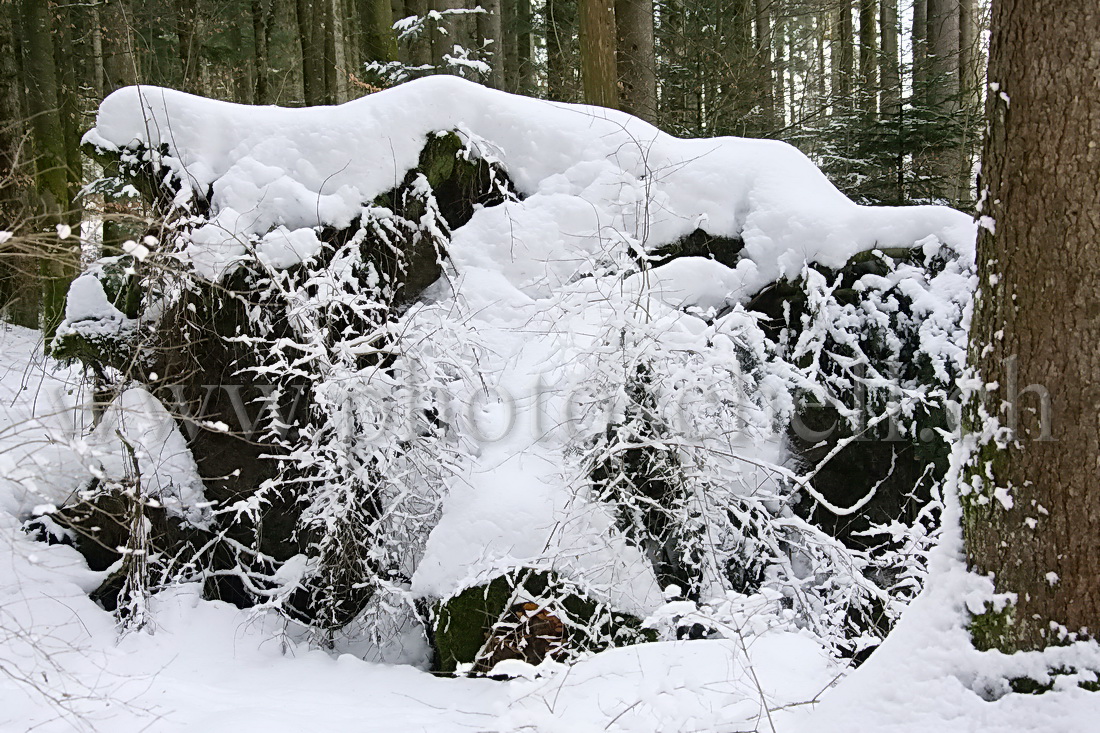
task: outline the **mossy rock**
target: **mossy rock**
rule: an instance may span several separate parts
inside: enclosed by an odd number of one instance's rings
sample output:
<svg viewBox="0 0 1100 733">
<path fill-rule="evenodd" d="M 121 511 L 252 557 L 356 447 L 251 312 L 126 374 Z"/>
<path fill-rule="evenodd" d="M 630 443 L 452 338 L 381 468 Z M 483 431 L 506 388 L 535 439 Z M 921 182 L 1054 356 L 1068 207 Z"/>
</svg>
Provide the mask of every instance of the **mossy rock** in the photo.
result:
<svg viewBox="0 0 1100 733">
<path fill-rule="evenodd" d="M 934 409 L 920 408 L 906 420 L 907 434 L 893 430 L 889 420 L 860 434 L 814 475 L 813 487 L 835 505 L 849 508 L 877 487 L 875 497 L 855 515 L 837 516 L 806 495 L 799 507 L 799 513 L 851 547 L 865 549 L 880 542 L 860 534 L 872 526 L 897 520 L 910 521 L 929 499 L 931 485 L 945 474 L 950 450 L 938 431 L 950 428 L 947 412 L 942 406 Z M 824 405 L 804 394 L 787 438 L 804 465 L 816 465 L 843 440 L 852 439 L 856 432 L 833 406 Z M 881 249 L 857 253 L 841 269 L 812 265 L 830 284 L 840 282 L 832 294 L 840 304 L 857 305 L 864 296 L 854 285 L 865 275 L 885 276 L 891 269 L 891 262 L 923 266 L 923 251 L 919 249 Z M 771 340 L 778 341 L 783 328 L 798 331 L 809 307 L 804 280 L 779 280 L 756 295 L 746 308 L 766 315 L 761 324 Z M 927 385 L 938 384 L 929 359 L 918 354 L 916 341 L 902 346 L 900 379 Z M 877 333 L 861 334 L 861 348 L 879 368 L 889 370 L 891 354 Z M 842 396 L 848 407 L 874 413 L 876 397 L 853 390 Z M 825 353 L 847 355 L 846 347 L 829 341 Z M 897 293 L 903 309 L 907 307 L 903 293 Z M 801 366 L 807 368 L 812 355 L 807 354 Z M 832 368 L 827 358 L 824 369 Z"/>
<path fill-rule="evenodd" d="M 744 241 L 739 237 L 725 237 L 713 235 L 700 228 L 675 242 L 658 247 L 648 254 L 646 258 L 650 267 L 657 267 L 682 257 L 702 257 L 714 260 L 730 268 L 735 267 L 740 258 L 740 254 L 744 247 Z"/>
<path fill-rule="evenodd" d="M 508 659 L 519 659 L 537 665 L 548 657 L 564 661 L 580 652 L 595 652 L 608 648 L 656 640 L 655 632 L 641 628 L 641 620 L 632 615 L 618 612 L 584 594 L 582 590 L 551 571 L 518 568 L 485 584 L 472 587 L 436 604 L 431 611 L 436 671 L 453 675 L 461 665 L 471 665 L 474 674 L 487 674 L 498 662 Z"/>
</svg>

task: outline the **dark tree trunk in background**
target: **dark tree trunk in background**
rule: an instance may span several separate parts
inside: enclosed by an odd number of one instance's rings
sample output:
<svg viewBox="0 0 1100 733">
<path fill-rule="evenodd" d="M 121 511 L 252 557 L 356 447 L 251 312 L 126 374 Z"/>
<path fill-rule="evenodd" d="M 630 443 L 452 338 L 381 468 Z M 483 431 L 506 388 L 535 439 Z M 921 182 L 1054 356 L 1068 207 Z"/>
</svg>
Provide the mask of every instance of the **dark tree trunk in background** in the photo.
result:
<svg viewBox="0 0 1100 733">
<path fill-rule="evenodd" d="M 178 41 L 178 48 L 182 90 L 194 93 L 201 93 L 201 57 L 197 32 L 200 21 L 195 0 L 176 0 L 175 30 Z"/>
<path fill-rule="evenodd" d="M 362 61 L 389 62 L 398 60 L 398 49 L 396 35 L 392 28 L 395 19 L 390 0 L 359 0 L 359 17 L 362 24 Z"/>
<path fill-rule="evenodd" d="M 31 212 L 30 208 L 34 171 L 23 112 L 23 86 L 18 63 L 19 46 L 13 6 L 0 4 L 0 231 L 20 231 Z M 0 257 L 0 308 L 9 321 L 30 328 L 38 328 L 39 322 L 40 287 L 36 262 L 29 256 L 5 252 Z"/>
<path fill-rule="evenodd" d="M 1073 632 L 1087 626 L 1094 636 L 1100 628 L 1100 340 L 1100 309 L 1097 298 L 1100 269 L 1100 110 L 1100 53 L 1094 35 L 1100 24 L 1100 6 L 1093 0 L 994 0 L 989 78 L 1001 92 L 990 95 L 988 118 L 992 128 L 983 155 L 984 215 L 995 220 L 995 231 L 983 227 L 978 240 L 979 290 L 971 330 L 970 360 L 982 382 L 1001 384 L 970 405 L 968 425 L 979 432 L 984 422 L 979 406 L 1011 425 L 1003 403 L 1015 404 L 1017 443 L 1000 448 L 991 443 L 980 448 L 970 464 L 969 478 L 981 487 L 963 497 L 965 538 L 969 563 L 977 572 L 993 574 L 997 591 L 1017 594 L 1007 611 L 975 617 L 971 626 L 976 646 L 1007 651 L 1041 648 L 1059 642 L 1050 625 L 1061 624 Z M 1049 437 L 1046 441 L 1037 418 L 1041 391 L 1049 391 Z M 995 488 L 1007 493 L 1007 501 L 994 496 Z"/>
<path fill-rule="evenodd" d="M 613 108 L 619 107 L 615 50 L 615 20 L 613 0 L 578 0 L 580 24 L 580 48 L 584 103 Z"/>
<path fill-rule="evenodd" d="M 72 209 L 68 153 L 59 95 L 59 84 L 53 45 L 55 31 L 47 4 L 37 0 L 21 0 L 23 64 L 27 93 L 27 109 L 31 119 L 37 200 L 36 213 L 37 230 L 49 232 L 56 224 L 69 223 Z M 43 324 L 49 338 L 63 318 L 65 296 L 76 265 L 76 257 L 71 257 L 59 241 L 52 251 L 44 253 L 40 260 L 43 293 L 42 302 Z"/>
<path fill-rule="evenodd" d="M 881 91 L 880 102 L 880 110 L 884 116 L 893 117 L 899 114 L 902 94 L 900 69 L 899 64 L 897 0 L 880 0 L 880 36 L 881 40 L 880 63 L 880 87 Z"/>
<path fill-rule="evenodd" d="M 572 102 L 579 101 L 576 67 L 577 67 L 577 0 L 549 0 L 545 3 L 548 97 L 553 100 Z"/>
<path fill-rule="evenodd" d="M 913 17 L 911 37 L 913 60 L 912 72 L 914 103 L 918 105 L 923 104 L 924 95 L 927 89 L 928 39 L 927 21 L 928 13 L 928 0 L 914 0 L 913 7 Z"/>
<path fill-rule="evenodd" d="M 772 48 L 773 41 L 771 8 L 775 0 L 755 0 L 755 15 L 754 22 L 755 28 L 757 65 L 759 69 L 760 99 L 760 112 L 759 131 L 765 134 L 771 133 L 776 127 L 776 93 L 774 79 L 774 60 Z"/>
<path fill-rule="evenodd" d="M 835 103 L 846 109 L 850 104 L 852 93 L 852 82 L 854 74 L 853 26 L 852 9 L 851 3 L 845 0 L 837 12 L 834 38 L 836 43 L 833 51 L 834 97 Z"/>
<path fill-rule="evenodd" d="M 936 180 L 935 195 L 952 204 L 962 199 L 965 188 L 959 178 L 963 167 L 963 151 L 959 116 L 960 106 L 959 66 L 960 56 L 960 13 L 959 0 L 927 0 L 928 10 L 927 31 L 928 65 L 928 86 L 926 98 L 929 109 L 935 114 L 937 123 L 947 132 L 942 142 L 933 153 L 931 171 Z"/>
<path fill-rule="evenodd" d="M 132 22 L 132 12 L 125 0 L 107 0 L 99 6 L 99 14 L 103 39 L 103 68 L 104 76 L 103 87 L 100 93 L 105 96 L 116 89 L 136 83 L 138 78 L 131 28 Z"/>
<path fill-rule="evenodd" d="M 503 30 L 501 0 L 486 0 L 480 4 L 486 12 L 477 16 L 478 45 L 482 49 L 482 58 L 489 63 L 491 71 L 485 81 L 486 85 L 496 89 L 504 89 L 504 37 Z"/>
<path fill-rule="evenodd" d="M 860 108 L 866 115 L 873 115 L 876 111 L 879 60 L 877 45 L 877 13 L 876 0 L 859 0 L 859 90 L 858 95 Z"/>
<path fill-rule="evenodd" d="M 656 62 L 654 43 L 654 13 L 653 0 L 615 0 L 615 18 L 617 33 L 616 59 L 621 109 L 650 122 L 655 122 L 657 118 L 657 95 Z"/>
<path fill-rule="evenodd" d="M 325 93 L 325 80 L 323 66 L 323 34 L 318 20 L 319 14 L 314 13 L 314 2 L 321 3 L 325 0 L 296 0 L 296 15 L 302 65 L 302 70 L 304 101 L 307 106 L 324 105 Z"/>
<path fill-rule="evenodd" d="M 753 0 L 732 0 L 727 7 L 727 13 L 719 20 L 719 31 L 722 42 L 722 53 L 719 74 L 719 105 L 714 114 L 714 132 L 721 135 L 747 135 L 752 123 L 751 117 L 757 97 L 759 81 L 753 79 L 756 66 L 754 59 L 756 51 L 753 40 L 753 25 L 755 21 L 755 6 Z"/>
<path fill-rule="evenodd" d="M 251 13 L 254 42 L 254 57 L 255 75 L 254 100 L 255 104 L 266 104 L 270 101 L 269 82 L 268 42 L 269 13 L 263 0 L 251 0 Z M 273 4 L 276 0 L 267 0 L 268 5 Z"/>
</svg>

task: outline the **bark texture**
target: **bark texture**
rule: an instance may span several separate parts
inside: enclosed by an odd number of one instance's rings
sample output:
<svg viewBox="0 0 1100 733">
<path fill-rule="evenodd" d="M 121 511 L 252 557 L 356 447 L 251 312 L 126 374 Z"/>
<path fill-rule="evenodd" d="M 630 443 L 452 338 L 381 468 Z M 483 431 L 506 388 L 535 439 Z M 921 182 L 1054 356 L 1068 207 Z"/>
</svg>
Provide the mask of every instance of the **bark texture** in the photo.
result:
<svg viewBox="0 0 1100 733">
<path fill-rule="evenodd" d="M 584 101 L 589 104 L 613 108 L 618 108 L 618 97 L 615 49 L 615 17 L 613 0 L 579 0 L 581 60 Z"/>
<path fill-rule="evenodd" d="M 650 122 L 655 122 L 657 113 L 657 96 L 656 61 L 654 47 L 654 13 L 653 0 L 615 0 L 615 19 L 617 30 L 617 67 L 618 71 L 621 109 Z"/>
<path fill-rule="evenodd" d="M 993 4 L 990 82 L 1000 86 L 991 94 L 988 113 L 991 130 L 984 149 L 983 214 L 995 220 L 995 230 L 983 228 L 978 243 L 980 286 L 971 333 L 971 360 L 983 382 L 1000 385 L 971 401 L 967 424 L 979 429 L 985 421 L 981 411 L 1000 416 L 1001 425 L 1016 428 L 1015 442 L 982 446 L 969 466 L 969 482 L 976 488 L 963 496 L 967 558 L 974 569 L 994 575 L 997 591 L 1017 594 L 1007 610 L 976 617 L 971 625 L 976 646 L 1006 650 L 1042 648 L 1052 642 L 1051 623 L 1073 630 L 1100 630 L 1100 347 L 1100 178 L 1096 174 L 1100 161 L 1100 47 L 1093 38 L 1100 23 L 1100 6 L 1093 0 L 998 0 Z M 1043 394 L 1050 394 L 1046 434 L 1040 417 Z"/>
</svg>

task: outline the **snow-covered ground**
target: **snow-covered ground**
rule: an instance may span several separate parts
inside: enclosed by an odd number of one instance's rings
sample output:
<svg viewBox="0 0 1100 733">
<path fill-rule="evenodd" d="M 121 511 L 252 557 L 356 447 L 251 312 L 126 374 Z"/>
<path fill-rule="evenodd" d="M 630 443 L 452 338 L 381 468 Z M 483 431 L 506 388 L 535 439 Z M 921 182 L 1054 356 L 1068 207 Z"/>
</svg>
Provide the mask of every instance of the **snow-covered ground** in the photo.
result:
<svg viewBox="0 0 1100 733">
<path fill-rule="evenodd" d="M 199 598 L 192 587 L 159 595 L 153 607 L 155 622 L 145 630 L 120 636 L 113 617 L 86 597 L 101 580 L 70 547 L 33 542 L 20 528 L 19 513 L 58 496 L 27 497 L 26 473 L 7 469 L 0 482 L 0 731 L 285 731 L 318 730 L 375 731 L 779 731 L 785 733 L 845 733 L 856 730 L 920 733 L 1019 731 L 1086 733 L 1100 720 L 1100 696 L 1074 688 L 1035 696 L 1003 694 L 994 683 L 1006 660 L 970 651 L 962 623 L 966 597 L 981 587 L 958 566 L 959 533 L 951 532 L 939 551 L 929 585 L 882 647 L 860 668 L 846 675 L 810 636 L 780 631 L 754 636 L 749 646 L 728 639 L 666 642 L 609 650 L 567 668 L 546 667 L 535 680 L 440 679 L 413 667 L 369 662 L 346 654 L 336 657 L 288 640 L 277 620 Z M 71 424 L 79 395 L 61 389 L 77 375 L 41 357 L 39 333 L 5 325 L 0 333 L 0 389 L 4 394 L 5 425 L 49 424 L 2 439 L 0 454 L 36 468 L 36 486 L 56 486 L 79 467 L 62 448 L 37 438 Z M 40 395 L 52 387 L 56 398 L 44 401 Z"/>
<path fill-rule="evenodd" d="M 438 519 L 412 564 L 410 593 L 438 598 L 487 580 L 502 567 L 546 565 L 593 588 L 605 587 L 614 606 L 645 616 L 665 603 L 655 577 L 635 549 L 611 530 L 612 518 L 572 484 L 568 433 L 542 425 L 540 414 L 563 415 L 564 395 L 599 389 L 600 367 L 619 358 L 615 336 L 635 328 L 652 357 L 677 366 L 677 379 L 689 384 L 716 364 L 736 363 L 735 349 L 761 333 L 743 301 L 780 276 L 796 277 L 813 261 L 837 268 L 855 253 L 877 247 L 924 247 L 926 255 L 973 246 L 970 218 L 942 207 L 871 208 L 852 205 L 801 153 L 780 143 L 731 139 L 679 141 L 620 113 L 516 98 L 452 79 L 418 81 L 335 109 L 289 110 L 245 108 L 150 88 L 122 90 L 106 100 L 89 141 L 115 151 L 135 142 L 170 151 L 162 162 L 183 182 L 179 201 L 211 195 L 211 219 L 192 231 L 178 257 L 200 277 L 215 279 L 247 256 L 276 271 L 314 257 L 320 245 L 313 227 L 386 218 L 371 202 L 414 167 L 426 134 L 458 128 L 475 153 L 501 163 L 525 198 L 480 210 L 449 238 L 447 276 L 401 319 L 421 355 L 477 365 L 476 379 L 454 387 L 455 400 L 474 411 Z M 793 733 L 868 731 L 1089 731 L 1100 714 L 1100 699 L 1069 684 L 1041 696 L 1006 695 L 1006 676 L 1037 675 L 1062 653 L 1100 665 L 1094 646 L 1011 658 L 970 650 L 964 626 L 967 605 L 990 591 L 961 568 L 957 506 L 945 496 L 945 531 L 925 590 L 870 661 L 850 672 L 808 630 L 778 623 L 749 595 L 732 599 L 725 638 L 641 644 L 591 655 L 570 666 L 510 664 L 511 681 L 435 677 L 415 667 L 312 649 L 277 616 L 201 599 L 195 586 L 176 586 L 153 597 L 146 627 L 120 635 L 114 618 L 86 596 L 103 581 L 72 548 L 35 542 L 19 528 L 30 513 L 61 504 L 93 470 L 110 473 L 115 427 L 157 459 L 142 475 L 168 477 L 157 496 L 178 500 L 182 514 L 203 508 L 193 462 L 159 405 L 130 389 L 95 431 L 77 372 L 43 357 L 38 333 L 3 325 L 0 341 L 0 730 L 449 731 L 779 731 Z M 965 272 L 946 268 L 935 285 L 907 279 L 922 318 L 921 345 L 946 361 L 962 359 L 966 333 L 957 324 L 970 287 Z M 734 268 L 697 256 L 620 277 L 631 253 L 676 240 L 696 230 L 744 238 L 745 250 Z M 762 462 L 780 461 L 781 438 L 764 419 L 728 444 Z M 130 328 L 122 314 L 104 309 L 102 289 L 82 277 L 67 327 L 95 313 Z M 746 384 L 750 417 L 789 395 L 766 379 Z M 530 383 L 536 375 L 558 386 L 545 405 Z M 765 479 L 742 461 L 735 477 L 759 489 Z M 486 400 L 486 383 L 516 399 L 508 416 L 503 401 Z M 677 363 L 672 355 L 705 353 L 710 361 Z M 122 409 L 143 419 L 122 425 Z"/>
</svg>

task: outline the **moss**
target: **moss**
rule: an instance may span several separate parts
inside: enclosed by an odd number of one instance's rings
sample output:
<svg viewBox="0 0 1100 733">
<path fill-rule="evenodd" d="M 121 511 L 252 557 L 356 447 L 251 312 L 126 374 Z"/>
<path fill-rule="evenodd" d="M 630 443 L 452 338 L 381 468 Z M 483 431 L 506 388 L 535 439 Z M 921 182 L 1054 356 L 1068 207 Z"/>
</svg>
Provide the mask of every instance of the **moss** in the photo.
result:
<svg viewBox="0 0 1100 733">
<path fill-rule="evenodd" d="M 744 247 L 744 241 L 739 237 L 724 237 L 711 235 L 702 229 L 697 229 L 690 234 L 675 242 L 657 248 L 648 255 L 647 260 L 651 267 L 657 267 L 682 257 L 703 257 L 714 260 L 728 267 L 735 267 L 740 258 L 740 253 Z"/>
<path fill-rule="evenodd" d="M 564 581 L 553 572 L 517 568 L 482 585 L 473 587 L 436 604 L 431 613 L 436 671 L 447 674 L 454 674 L 460 665 L 473 665 L 474 673 L 486 673 L 501 659 L 522 658 L 535 665 L 548 655 L 563 658 L 578 651 L 597 651 L 610 647 L 656 640 L 655 632 L 641 628 L 641 620 L 631 615 L 617 612 L 587 596 L 573 584 Z M 521 597 L 546 599 L 545 605 L 531 604 L 533 608 L 543 609 L 539 620 L 526 628 L 555 628 L 560 630 L 560 638 L 550 645 L 538 643 L 546 640 L 547 634 L 535 634 L 510 645 L 507 636 L 515 637 Z"/>
<path fill-rule="evenodd" d="M 970 619 L 969 630 L 974 647 L 980 651 L 999 650 L 1008 653 L 1012 653 L 1016 651 L 1014 642 L 1015 608 L 1014 604 L 1007 604 L 999 611 L 995 609 L 991 603 L 987 603 L 983 612 L 979 614 L 972 614 Z"/>
</svg>

